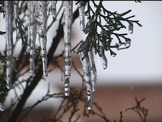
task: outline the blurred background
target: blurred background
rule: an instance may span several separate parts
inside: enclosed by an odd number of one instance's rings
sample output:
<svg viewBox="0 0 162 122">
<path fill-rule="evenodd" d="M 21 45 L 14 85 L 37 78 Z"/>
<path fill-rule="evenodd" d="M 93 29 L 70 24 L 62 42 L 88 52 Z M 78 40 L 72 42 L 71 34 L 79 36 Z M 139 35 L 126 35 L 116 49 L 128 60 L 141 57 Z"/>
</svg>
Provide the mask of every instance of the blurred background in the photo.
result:
<svg viewBox="0 0 162 122">
<path fill-rule="evenodd" d="M 124 122 L 140 122 L 141 120 L 135 112 L 131 111 L 125 111 L 123 110 L 137 104 L 135 103 L 135 96 L 139 100 L 145 98 L 141 105 L 148 109 L 148 113 L 147 122 L 162 122 L 162 47 L 161 49 L 162 41 L 162 13 L 161 15 L 162 7 L 162 1 L 143 1 L 140 3 L 136 3 L 133 1 L 105 1 L 105 7 L 112 12 L 116 11 L 122 13 L 130 9 L 133 11 L 128 15 L 135 15 L 134 20 L 138 20 L 143 27 L 139 27 L 138 25 L 134 25 L 134 30 L 133 34 L 127 34 L 132 39 L 130 48 L 124 50 L 116 51 L 117 55 L 113 58 L 107 51 L 106 54 L 108 61 L 108 68 L 104 70 L 100 59 L 97 55 L 95 59 L 97 71 L 97 89 L 93 96 L 93 100 L 101 107 L 109 120 L 112 121 L 116 120 L 117 122 L 120 118 L 120 111 L 124 112 L 123 113 Z M 62 75 L 60 69 L 51 71 L 45 81 L 40 82 L 35 90 L 28 100 L 26 106 L 32 105 L 36 101 L 42 97 L 47 91 L 48 83 L 51 83 L 51 92 L 58 92 L 62 91 L 64 87 L 63 82 L 61 79 Z M 35 110 L 28 115 L 27 122 L 34 122 L 41 120 L 40 117 L 46 116 L 51 117 L 62 100 L 55 99 L 51 99 L 37 106 Z M 73 47 L 81 40 L 86 36 L 80 31 L 79 18 L 73 23 L 72 38 L 72 45 Z M 71 87 L 81 88 L 82 84 L 82 80 L 76 71 L 72 67 L 71 82 Z M 81 116 L 80 121 L 78 122 L 102 122 L 103 120 L 96 116 L 90 116 L 89 118 Z M 48 40 L 47 49 L 50 45 L 57 25 L 54 25 L 52 29 L 48 32 Z M 82 73 L 82 66 L 79 58 L 77 55 L 73 55 L 72 60 Z M 0 36 L 0 49 L 1 51 L 5 49 L 5 44 L 4 37 Z M 61 53 L 63 49 L 64 44 L 62 40 L 55 54 L 57 55 Z M 10 103 L 10 97 L 14 96 L 14 92 L 10 92 L 5 104 L 7 107 Z M 0 25 L 0 29 L 5 30 L 4 20 L 1 14 Z M 60 59 L 59 63 L 62 67 L 64 65 L 64 61 Z M 64 116 L 65 122 L 68 120 L 68 115 Z M 75 11 L 76 6 L 74 6 Z M 79 105 L 82 107 L 84 105 Z"/>
</svg>

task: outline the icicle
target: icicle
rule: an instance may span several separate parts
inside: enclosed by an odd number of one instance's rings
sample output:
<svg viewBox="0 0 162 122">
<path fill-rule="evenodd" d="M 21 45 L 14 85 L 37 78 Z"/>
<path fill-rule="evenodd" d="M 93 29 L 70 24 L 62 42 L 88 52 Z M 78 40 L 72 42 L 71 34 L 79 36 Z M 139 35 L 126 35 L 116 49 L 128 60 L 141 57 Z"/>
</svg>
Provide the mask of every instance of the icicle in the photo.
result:
<svg viewBox="0 0 162 122">
<path fill-rule="evenodd" d="M 18 5 L 19 1 L 13 1 L 14 3 L 14 18 L 17 19 L 18 19 Z"/>
<path fill-rule="evenodd" d="M 28 3 L 29 13 L 30 11 L 29 20 L 29 31 L 28 29 L 29 33 L 30 47 L 30 74 L 32 77 L 35 73 L 34 74 L 35 65 L 34 60 L 35 62 L 34 58 L 35 60 L 35 45 L 37 30 L 36 22 L 35 17 L 35 1 L 29 1 Z"/>
<path fill-rule="evenodd" d="M 64 34 L 64 40 L 65 44 L 64 49 L 65 55 L 64 53 L 65 59 L 65 80 L 64 84 L 65 88 L 65 96 L 69 96 L 70 94 L 70 83 L 69 79 L 70 81 L 71 69 L 71 31 L 72 27 L 73 11 L 73 1 L 64 1 L 63 5 L 64 9 L 64 24 L 63 28 Z"/>
<path fill-rule="evenodd" d="M 29 9 L 27 13 L 28 20 L 27 18 L 28 29 L 27 38 L 28 36 L 27 41 L 27 45 L 26 52 L 29 53 L 30 51 L 30 42 L 31 44 L 30 35 L 30 19 L 31 21 L 30 17 L 30 13 L 31 15 L 30 10 L 30 2 L 28 0 L 27 4 Z"/>
<path fill-rule="evenodd" d="M 12 80 L 13 64 L 13 22 L 12 24 L 13 20 L 13 1 L 4 1 L 5 3 L 6 19 L 5 17 L 6 23 L 6 28 L 7 44 L 7 67 L 6 71 L 7 83 L 7 87 L 11 88 L 12 86 Z"/>
<path fill-rule="evenodd" d="M 79 3 L 77 5 L 79 9 L 80 21 L 80 26 L 81 30 L 84 30 L 85 28 L 85 13 L 84 12 L 85 6 L 83 5 L 84 1 L 79 1 Z"/>
<path fill-rule="evenodd" d="M 37 13 L 36 15 L 36 19 L 38 22 L 38 30 L 39 36 L 41 47 L 42 62 L 43 66 L 43 72 L 44 76 L 48 76 L 47 69 L 47 54 L 46 50 L 47 36 L 46 28 L 47 24 L 47 1 L 35 1 L 37 2 L 36 5 L 37 3 L 36 9 Z"/>
<path fill-rule="evenodd" d="M 86 43 L 84 42 L 82 42 L 82 43 L 78 49 L 77 52 L 78 56 L 79 55 L 81 63 L 82 63 L 83 71 L 83 79 L 84 79 L 86 83 L 87 95 L 87 109 L 90 110 L 92 109 L 92 92 L 93 94 L 91 79 L 90 66 L 89 62 L 90 62 L 88 57 L 84 55 L 86 54 L 86 53 L 84 49 L 86 47 Z"/>
<path fill-rule="evenodd" d="M 89 51 L 88 54 L 90 63 L 91 77 L 92 89 L 94 93 L 96 91 L 96 87 L 97 73 L 94 59 L 94 54 L 93 50 L 91 51 Z"/>
<path fill-rule="evenodd" d="M 51 5 L 49 9 L 51 15 L 54 17 L 56 16 L 56 5 L 57 1 L 50 1 Z"/>
<path fill-rule="evenodd" d="M 133 32 L 133 22 L 129 22 L 132 24 L 129 24 L 128 29 L 129 33 L 132 34 Z"/>
<path fill-rule="evenodd" d="M 101 59 L 103 68 L 104 69 L 108 68 L 107 67 L 107 59 L 105 55 L 103 46 L 101 46 L 103 45 L 99 46 L 99 55 Z"/>
<path fill-rule="evenodd" d="M 5 109 L 5 107 L 4 103 L 0 103 L 0 111 L 4 111 Z"/>
</svg>

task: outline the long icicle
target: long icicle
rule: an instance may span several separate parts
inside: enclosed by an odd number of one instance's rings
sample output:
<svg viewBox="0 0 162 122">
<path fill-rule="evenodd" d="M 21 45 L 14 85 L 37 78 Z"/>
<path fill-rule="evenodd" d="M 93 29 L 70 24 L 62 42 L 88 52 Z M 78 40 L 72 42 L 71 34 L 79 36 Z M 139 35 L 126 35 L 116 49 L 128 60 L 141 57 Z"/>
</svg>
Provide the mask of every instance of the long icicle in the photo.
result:
<svg viewBox="0 0 162 122">
<path fill-rule="evenodd" d="M 65 82 L 64 80 L 65 94 L 65 96 L 69 96 L 70 94 L 70 83 L 71 67 L 72 64 L 71 59 L 71 31 L 72 27 L 73 11 L 73 1 L 63 1 L 64 3 L 63 2 L 64 10 L 64 24 L 63 28 L 64 34 L 64 43 L 65 41 L 64 51 L 65 55 L 64 53 L 65 59 L 65 72 L 64 76 L 65 74 L 64 78 Z"/>
<path fill-rule="evenodd" d="M 91 77 L 92 89 L 94 93 L 96 90 L 97 74 L 96 67 L 94 59 L 94 52 L 92 51 L 94 51 L 92 47 L 92 50 L 89 50 L 88 53 L 90 64 Z"/>
<path fill-rule="evenodd" d="M 36 7 L 37 14 L 36 17 L 37 15 L 36 19 L 38 22 L 38 30 L 39 36 L 41 47 L 42 62 L 43 66 L 43 74 L 44 76 L 48 76 L 47 67 L 47 54 L 46 50 L 47 36 L 46 27 L 47 29 L 47 1 L 36 1 L 37 3 L 37 7 L 36 5 L 37 9 Z"/>
<path fill-rule="evenodd" d="M 18 7 L 19 1 L 13 1 L 14 3 L 14 18 L 17 19 L 18 19 Z"/>
<path fill-rule="evenodd" d="M 35 74 L 34 72 L 35 66 L 34 60 L 35 58 L 35 45 L 36 39 L 37 29 L 35 17 L 35 3 L 36 5 L 35 1 L 29 1 L 30 5 L 30 9 L 29 7 L 30 11 L 30 19 L 29 17 L 30 21 L 30 26 L 29 24 L 30 27 L 30 31 L 29 29 L 30 33 L 30 49 L 31 47 L 30 54 L 30 74 L 31 76 Z"/>
<path fill-rule="evenodd" d="M 28 27 L 27 38 L 28 36 L 27 41 L 27 45 L 26 52 L 29 53 L 31 48 L 30 47 L 31 40 L 30 37 L 30 13 L 31 15 L 30 10 L 30 1 L 27 2 L 27 3 L 29 10 L 27 12 L 27 18 L 28 16 L 27 22 L 28 26 L 27 29 Z"/>
<path fill-rule="evenodd" d="M 32 76 L 36 73 L 34 72 L 35 66 L 35 61 L 34 63 L 35 59 L 34 61 L 35 57 L 35 44 L 36 40 L 37 28 L 35 17 L 35 1 L 29 1 L 28 4 L 30 14 L 29 17 L 29 31 L 28 29 L 29 33 L 30 45 L 30 67 L 29 65 L 30 69 L 30 75 Z"/>
<path fill-rule="evenodd" d="M 83 79 L 84 79 L 86 83 L 87 95 L 87 109 L 90 110 L 92 109 L 92 96 L 93 98 L 92 92 L 93 94 L 91 79 L 90 65 L 89 62 L 90 62 L 88 56 L 86 56 L 86 50 L 84 49 L 86 46 L 86 42 L 82 42 L 80 46 L 77 51 L 78 56 L 79 55 L 81 63 L 82 63 L 83 71 Z"/>
<path fill-rule="evenodd" d="M 6 13 L 5 17 L 6 23 L 6 27 L 7 43 L 7 67 L 6 71 L 7 83 L 8 88 L 11 88 L 12 86 L 12 81 L 13 65 L 13 9 L 14 11 L 13 6 L 13 1 L 5 1 L 5 9 Z"/>
<path fill-rule="evenodd" d="M 79 3 L 77 5 L 79 9 L 79 13 L 80 23 L 80 29 L 83 31 L 85 27 L 85 11 L 84 13 L 85 6 L 83 5 L 84 1 L 79 1 Z"/>
</svg>

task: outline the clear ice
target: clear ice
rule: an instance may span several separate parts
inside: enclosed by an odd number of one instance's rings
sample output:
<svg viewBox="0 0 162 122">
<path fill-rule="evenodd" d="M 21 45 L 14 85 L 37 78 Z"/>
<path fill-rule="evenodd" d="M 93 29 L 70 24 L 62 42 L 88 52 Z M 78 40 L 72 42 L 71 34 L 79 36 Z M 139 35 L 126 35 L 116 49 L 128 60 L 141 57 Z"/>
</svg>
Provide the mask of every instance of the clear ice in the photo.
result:
<svg viewBox="0 0 162 122">
<path fill-rule="evenodd" d="M 80 58 L 81 64 L 82 62 L 83 72 L 83 79 L 84 79 L 86 83 L 87 97 L 87 109 L 90 110 L 92 109 L 92 98 L 93 100 L 92 96 L 93 90 L 92 90 L 91 75 L 90 66 L 89 61 L 90 63 L 89 58 L 90 57 L 86 56 L 86 53 L 84 49 L 82 48 L 85 47 L 86 43 L 84 42 L 82 42 L 80 46 L 81 47 L 79 47 L 77 52 Z"/>
<path fill-rule="evenodd" d="M 35 68 L 35 65 L 34 60 L 35 62 L 34 58 L 35 60 L 35 44 L 36 40 L 37 28 L 35 17 L 35 8 L 36 2 L 34 1 L 30 1 L 28 2 L 29 14 L 30 12 L 29 17 L 29 21 L 28 30 L 29 28 L 28 32 L 29 32 L 28 38 L 30 41 L 30 45 L 29 43 L 30 49 L 29 53 L 30 51 L 30 75 L 32 76 L 36 73 L 34 72 Z"/>
<path fill-rule="evenodd" d="M 84 11 L 85 7 L 83 4 L 84 1 L 79 1 L 79 3 L 77 5 L 78 9 L 79 7 L 79 11 L 80 25 L 80 29 L 83 30 L 85 29 L 85 15 Z"/>
<path fill-rule="evenodd" d="M 72 27 L 73 13 L 73 1 L 63 1 L 64 13 L 64 23 L 63 27 L 64 35 L 64 44 L 65 42 L 64 48 L 65 64 L 64 80 L 65 80 L 64 84 L 65 90 L 65 96 L 69 96 L 70 94 L 70 83 L 71 67 L 72 64 L 71 59 L 71 31 Z"/>
<path fill-rule="evenodd" d="M 43 70 L 43 74 L 44 76 L 48 76 L 47 67 L 47 54 L 46 50 L 47 36 L 46 27 L 47 29 L 47 1 L 37 1 L 36 12 L 37 12 L 36 15 L 36 19 L 38 23 L 38 27 L 37 25 L 38 28 L 39 38 L 41 46 L 41 54 L 42 58 Z"/>
<path fill-rule="evenodd" d="M 7 83 L 7 87 L 10 88 L 12 87 L 12 80 L 13 64 L 13 10 L 14 12 L 13 5 L 13 1 L 4 1 L 6 14 L 5 17 L 6 25 L 6 29 L 7 43 L 6 42 L 7 46 L 6 45 L 7 49 L 7 66 L 6 73 Z"/>
<path fill-rule="evenodd" d="M 95 92 L 96 90 L 97 74 L 96 67 L 94 59 L 94 54 L 93 50 L 89 51 L 88 52 L 89 59 L 90 63 L 90 69 L 91 77 L 92 91 Z"/>
</svg>

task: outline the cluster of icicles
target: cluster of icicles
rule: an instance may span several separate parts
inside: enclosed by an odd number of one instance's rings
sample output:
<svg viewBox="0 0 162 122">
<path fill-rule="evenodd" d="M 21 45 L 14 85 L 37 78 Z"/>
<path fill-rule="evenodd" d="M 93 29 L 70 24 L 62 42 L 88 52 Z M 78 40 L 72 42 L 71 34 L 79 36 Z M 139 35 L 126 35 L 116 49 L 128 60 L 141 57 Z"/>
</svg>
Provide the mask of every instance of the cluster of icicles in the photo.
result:
<svg viewBox="0 0 162 122">
<path fill-rule="evenodd" d="M 29 11 L 28 16 L 28 45 L 27 50 L 30 54 L 30 75 L 33 76 L 34 74 L 35 66 L 34 62 L 35 54 L 35 46 L 36 36 L 38 32 L 38 35 L 41 47 L 41 50 L 43 74 L 44 76 L 48 76 L 47 67 L 47 55 L 46 51 L 47 35 L 46 31 L 47 23 L 47 2 L 50 2 L 50 7 L 49 11 L 51 15 L 51 16 L 55 17 L 56 11 L 56 1 L 28 1 L 28 7 Z M 73 1 L 63 1 L 64 13 L 64 24 L 63 28 L 64 34 L 64 45 L 65 43 L 64 49 L 65 63 L 64 82 L 64 86 L 65 96 L 69 96 L 70 94 L 70 83 L 71 67 L 72 63 L 71 56 L 71 34 L 73 15 Z M 94 54 L 93 49 L 88 51 L 88 56 L 85 56 L 86 52 L 83 50 L 86 44 L 84 40 L 80 45 L 77 51 L 77 53 L 79 56 L 82 64 L 83 70 L 83 78 L 86 83 L 87 93 L 87 109 L 90 110 L 92 109 L 92 95 L 94 91 L 95 93 L 96 87 L 96 80 L 97 76 L 95 64 L 94 59 Z M 5 8 L 6 16 L 5 14 L 6 23 L 7 45 L 7 68 L 6 72 L 7 84 L 9 88 L 12 88 L 12 82 L 11 80 L 13 68 L 13 37 L 12 39 L 13 33 L 13 19 L 17 20 L 18 16 L 18 1 L 4 1 L 5 3 Z M 85 29 L 85 22 L 84 16 L 85 18 L 84 10 L 85 6 L 82 6 L 82 1 L 81 1 L 76 5 L 79 9 L 80 21 L 80 27 L 82 31 Z M 103 52 L 103 49 L 101 45 L 101 47 L 100 56 L 102 60 L 103 68 L 106 69 L 107 67 L 107 60 Z M 14 10 L 14 14 L 13 16 L 13 12 Z"/>
</svg>

